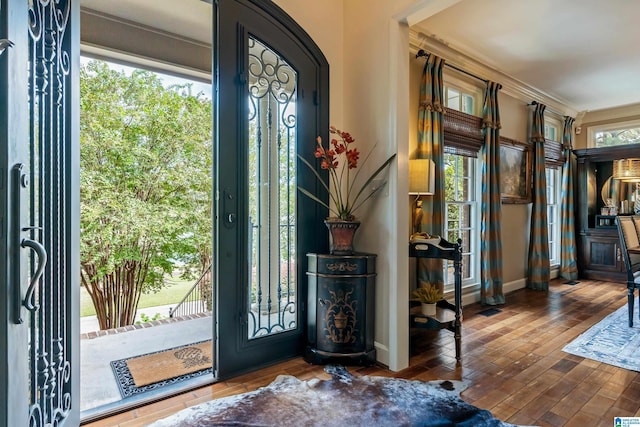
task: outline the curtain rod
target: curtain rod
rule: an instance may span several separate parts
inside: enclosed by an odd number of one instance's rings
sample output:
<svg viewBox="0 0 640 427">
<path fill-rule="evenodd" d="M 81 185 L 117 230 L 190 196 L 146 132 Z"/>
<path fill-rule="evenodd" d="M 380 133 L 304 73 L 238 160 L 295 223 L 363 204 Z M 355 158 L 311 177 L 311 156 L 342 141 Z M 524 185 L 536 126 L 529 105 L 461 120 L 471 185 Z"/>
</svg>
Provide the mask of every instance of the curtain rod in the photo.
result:
<svg viewBox="0 0 640 427">
<path fill-rule="evenodd" d="M 547 106 L 545 106 L 545 111 L 548 111 L 558 116 L 565 117 L 567 117 L 568 116 L 550 108 Z M 533 106 L 537 105 L 540 103 L 534 100 L 529 104 L 527 105 Z"/>
<path fill-rule="evenodd" d="M 476 79 L 484 82 L 485 83 L 490 82 L 486 79 L 480 77 L 465 70 L 450 64 L 445 61 L 445 66 L 447 66 L 453 69 L 469 76 Z M 416 55 L 416 58 L 421 57 L 429 58 L 430 53 L 425 51 L 424 49 L 420 49 Z"/>
</svg>

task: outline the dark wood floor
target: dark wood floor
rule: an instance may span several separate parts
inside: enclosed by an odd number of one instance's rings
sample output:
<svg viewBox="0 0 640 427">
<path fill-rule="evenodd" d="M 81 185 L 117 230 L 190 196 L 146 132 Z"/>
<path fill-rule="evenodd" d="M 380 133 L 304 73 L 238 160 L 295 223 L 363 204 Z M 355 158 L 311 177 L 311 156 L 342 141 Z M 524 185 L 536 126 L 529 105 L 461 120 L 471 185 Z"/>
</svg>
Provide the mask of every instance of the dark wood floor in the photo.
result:
<svg viewBox="0 0 640 427">
<path fill-rule="evenodd" d="M 618 283 L 583 281 L 573 287 L 558 280 L 552 282 L 549 292 L 521 290 L 508 294 L 506 304 L 500 307 L 501 312 L 490 316 L 479 314 L 485 307 L 476 304 L 464 307 L 463 336 L 463 360 L 461 366 L 455 366 L 453 335 L 448 331 L 413 331 L 410 367 L 400 372 L 392 372 L 380 366 L 348 368 L 357 375 L 391 376 L 417 380 L 454 379 L 465 381 L 469 386 L 461 395 L 465 401 L 488 410 L 501 420 L 523 425 L 591 427 L 596 426 L 613 426 L 613 416 L 640 416 L 640 374 L 565 353 L 561 350 L 566 344 L 610 313 L 626 303 L 626 288 Z M 320 366 L 311 366 L 299 358 L 262 370 L 190 392 L 89 424 L 90 427 L 115 426 L 125 427 L 141 426 L 174 413 L 186 407 L 216 398 L 252 390 L 268 384 L 279 374 L 290 374 L 302 379 L 328 378 Z"/>
</svg>

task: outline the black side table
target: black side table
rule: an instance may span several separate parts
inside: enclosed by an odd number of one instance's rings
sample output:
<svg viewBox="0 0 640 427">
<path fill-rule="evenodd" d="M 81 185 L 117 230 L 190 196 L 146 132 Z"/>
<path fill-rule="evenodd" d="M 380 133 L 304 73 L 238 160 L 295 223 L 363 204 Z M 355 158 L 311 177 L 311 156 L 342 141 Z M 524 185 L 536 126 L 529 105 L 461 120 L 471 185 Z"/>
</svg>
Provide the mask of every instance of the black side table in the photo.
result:
<svg viewBox="0 0 640 427">
<path fill-rule="evenodd" d="M 438 243 L 426 241 L 411 241 L 409 247 L 409 256 L 416 258 L 427 258 L 453 260 L 454 274 L 454 305 L 445 300 L 438 301 L 436 309 L 438 313 L 434 316 L 423 315 L 418 307 L 410 308 L 410 327 L 424 329 L 447 329 L 454 333 L 456 361 L 460 364 L 462 348 L 461 344 L 462 300 L 462 249 L 460 238 L 455 244 L 439 238 Z M 418 274 L 418 266 L 416 262 L 416 274 Z"/>
<path fill-rule="evenodd" d="M 308 258 L 308 318 L 307 341 L 305 360 L 314 364 L 319 364 L 333 358 L 348 359 L 366 365 L 374 363 L 376 359 L 376 351 L 374 346 L 375 266 L 376 255 L 372 254 L 357 253 L 350 255 L 334 255 L 309 253 Z"/>
</svg>

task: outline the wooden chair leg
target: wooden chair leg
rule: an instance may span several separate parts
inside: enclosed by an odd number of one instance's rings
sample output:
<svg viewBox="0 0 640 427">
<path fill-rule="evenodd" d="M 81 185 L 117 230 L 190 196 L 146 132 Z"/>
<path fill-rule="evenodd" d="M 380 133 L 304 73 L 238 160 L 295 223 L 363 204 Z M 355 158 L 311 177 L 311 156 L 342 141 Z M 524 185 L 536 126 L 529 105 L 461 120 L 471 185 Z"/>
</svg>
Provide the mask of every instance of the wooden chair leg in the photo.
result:
<svg viewBox="0 0 640 427">
<path fill-rule="evenodd" d="M 633 325 L 634 302 L 634 286 L 628 286 L 628 319 L 629 327 L 632 327 Z"/>
</svg>

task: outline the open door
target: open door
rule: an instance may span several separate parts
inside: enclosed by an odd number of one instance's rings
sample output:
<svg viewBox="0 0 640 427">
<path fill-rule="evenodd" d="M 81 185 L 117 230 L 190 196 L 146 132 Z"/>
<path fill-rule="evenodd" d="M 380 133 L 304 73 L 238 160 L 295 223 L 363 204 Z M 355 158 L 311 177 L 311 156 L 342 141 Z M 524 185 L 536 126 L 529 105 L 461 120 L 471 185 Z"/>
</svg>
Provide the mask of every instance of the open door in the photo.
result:
<svg viewBox="0 0 640 427">
<path fill-rule="evenodd" d="M 0 427 L 62 425 L 79 425 L 79 401 L 75 392 L 79 389 L 78 351 L 79 345 L 79 239 L 78 95 L 79 41 L 79 2 L 72 0 L 47 1 L 1 0 L 0 5 L 0 39 L 8 39 L 13 43 L 0 54 L 0 224 L 0 270 L 3 276 L 0 298 L 3 304 L 0 317 Z"/>
<path fill-rule="evenodd" d="M 298 156 L 313 161 L 316 136 L 328 136 L 328 65 L 320 50 L 301 27 L 272 2 L 252 0 L 220 0 L 214 3 L 214 131 L 215 137 L 214 178 L 217 196 L 214 235 L 216 247 L 215 277 L 216 291 L 215 327 L 219 378 L 224 378 L 300 354 L 304 348 L 307 252 L 326 250 L 327 234 L 322 228 L 327 211 L 297 191 L 297 187 L 314 188 L 320 187 L 314 176 L 304 168 Z"/>
</svg>

